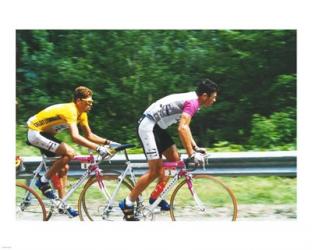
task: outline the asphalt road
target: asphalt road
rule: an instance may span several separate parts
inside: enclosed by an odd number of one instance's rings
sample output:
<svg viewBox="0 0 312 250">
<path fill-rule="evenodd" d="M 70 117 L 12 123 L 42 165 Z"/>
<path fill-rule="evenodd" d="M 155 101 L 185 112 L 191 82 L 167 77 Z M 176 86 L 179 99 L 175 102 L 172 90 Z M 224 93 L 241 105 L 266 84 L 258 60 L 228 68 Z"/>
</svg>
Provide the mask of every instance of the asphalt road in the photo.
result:
<svg viewBox="0 0 312 250">
<path fill-rule="evenodd" d="M 296 208 L 296 204 L 292 205 L 267 205 L 258 204 L 254 205 L 238 205 L 238 217 L 237 221 L 281 221 L 296 220 L 297 216 Z M 170 217 L 169 212 L 159 212 L 155 214 L 154 221 L 171 221 Z M 79 217 L 75 218 L 69 218 L 65 215 L 55 214 L 51 219 L 51 221 L 79 221 Z M 41 218 L 40 214 L 31 214 L 22 220 L 29 221 L 37 220 Z M 19 217 L 15 219 L 20 220 Z M 215 213 L 218 213 L 217 209 Z M 194 220 L 198 220 L 195 217 Z M 119 219 L 122 220 L 122 218 Z"/>
</svg>

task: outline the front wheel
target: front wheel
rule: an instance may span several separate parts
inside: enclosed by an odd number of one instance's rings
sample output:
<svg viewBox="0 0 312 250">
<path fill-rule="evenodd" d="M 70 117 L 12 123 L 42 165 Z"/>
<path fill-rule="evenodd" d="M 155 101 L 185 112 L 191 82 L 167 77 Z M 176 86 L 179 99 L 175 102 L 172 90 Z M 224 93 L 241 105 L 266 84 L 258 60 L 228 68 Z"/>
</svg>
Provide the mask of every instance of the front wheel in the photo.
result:
<svg viewBox="0 0 312 250">
<path fill-rule="evenodd" d="M 93 221 L 98 220 L 106 220 L 110 221 L 121 220 L 123 219 L 123 214 L 119 206 L 119 202 L 128 196 L 128 195 L 132 189 L 132 185 L 125 181 L 120 182 L 119 175 L 115 172 L 110 173 L 106 172 L 100 177 L 100 181 L 105 185 L 103 189 L 100 188 L 97 178 L 93 177 L 87 182 L 79 197 L 78 206 L 80 220 L 85 220 L 85 219 Z"/>
<path fill-rule="evenodd" d="M 183 180 L 175 189 L 172 194 L 170 201 L 170 216 L 173 221 L 191 221 L 198 220 L 202 221 L 209 220 L 229 220 L 235 221 L 237 217 L 237 201 L 231 189 L 226 186 L 223 182 L 212 176 L 206 175 L 197 175 L 192 178 L 192 186 L 193 194 L 190 190 L 186 180 Z"/>
<path fill-rule="evenodd" d="M 46 209 L 44 204 L 42 200 L 38 194 L 31 188 L 24 184 L 19 182 L 16 182 L 16 220 L 41 220 L 46 221 L 47 219 Z"/>
</svg>

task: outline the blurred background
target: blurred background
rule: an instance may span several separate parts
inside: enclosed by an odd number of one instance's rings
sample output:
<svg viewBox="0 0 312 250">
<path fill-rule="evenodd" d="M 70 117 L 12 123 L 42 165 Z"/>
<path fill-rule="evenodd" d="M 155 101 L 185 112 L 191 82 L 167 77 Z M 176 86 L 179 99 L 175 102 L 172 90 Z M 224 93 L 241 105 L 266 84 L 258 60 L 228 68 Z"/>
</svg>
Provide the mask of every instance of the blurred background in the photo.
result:
<svg viewBox="0 0 312 250">
<path fill-rule="evenodd" d="M 84 85 L 93 90 L 95 103 L 89 115 L 90 126 L 95 133 L 119 142 L 131 142 L 139 146 L 136 134 L 137 121 L 145 109 L 154 101 L 169 94 L 195 90 L 197 83 L 204 78 L 209 78 L 219 84 L 220 90 L 217 102 L 210 108 L 201 110 L 192 120 L 191 127 L 195 139 L 200 146 L 206 147 L 211 151 L 249 151 L 296 150 L 296 30 L 291 30 L 16 30 L 16 150 L 18 155 L 38 155 L 39 151 L 33 149 L 25 144 L 27 130 L 25 125 L 28 118 L 49 105 L 70 102 L 73 91 L 77 86 Z M 178 146 L 181 147 L 175 127 L 171 126 L 170 131 Z M 67 133 L 61 133 L 60 138 L 70 143 Z M 139 147 L 133 152 L 142 152 Z M 76 147 L 80 151 L 84 152 L 82 148 Z"/>
</svg>

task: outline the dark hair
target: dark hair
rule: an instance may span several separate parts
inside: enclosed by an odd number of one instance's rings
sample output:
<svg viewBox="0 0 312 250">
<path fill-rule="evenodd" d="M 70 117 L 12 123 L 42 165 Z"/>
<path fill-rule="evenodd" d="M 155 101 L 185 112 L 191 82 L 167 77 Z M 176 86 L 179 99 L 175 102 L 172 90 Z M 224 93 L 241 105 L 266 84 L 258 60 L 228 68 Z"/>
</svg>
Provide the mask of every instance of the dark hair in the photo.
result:
<svg viewBox="0 0 312 250">
<path fill-rule="evenodd" d="M 211 80 L 207 78 L 207 79 L 201 81 L 198 85 L 196 90 L 196 94 L 199 96 L 200 96 L 205 93 L 206 93 L 210 96 L 213 93 L 218 92 L 218 88 L 217 84 L 212 81 Z"/>
<path fill-rule="evenodd" d="M 82 86 L 80 86 L 76 88 L 74 92 L 74 101 L 76 101 L 78 99 L 86 98 L 93 95 L 92 89 L 91 91 L 89 88 Z"/>
</svg>

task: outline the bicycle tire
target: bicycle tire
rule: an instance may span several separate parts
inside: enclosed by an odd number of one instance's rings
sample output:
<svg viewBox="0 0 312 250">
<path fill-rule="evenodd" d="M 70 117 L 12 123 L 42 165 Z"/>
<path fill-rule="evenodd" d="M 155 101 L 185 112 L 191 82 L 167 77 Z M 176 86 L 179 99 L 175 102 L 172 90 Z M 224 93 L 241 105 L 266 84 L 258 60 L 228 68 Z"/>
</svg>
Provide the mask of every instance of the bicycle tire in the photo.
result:
<svg viewBox="0 0 312 250">
<path fill-rule="evenodd" d="M 202 204 L 200 209 L 190 191 L 186 180 L 181 181 L 173 192 L 170 201 L 170 216 L 173 221 L 184 221 L 193 220 L 197 221 L 214 220 L 229 220 L 236 221 L 238 211 L 236 198 L 232 190 L 224 184 L 221 180 L 209 175 L 196 175 L 192 177 L 192 183 L 193 189 Z"/>
<path fill-rule="evenodd" d="M 102 220 L 110 220 L 108 221 L 122 220 L 123 214 L 119 207 L 118 203 L 128 195 L 132 189 L 132 184 L 130 184 L 126 181 L 122 182 L 119 190 L 116 197 L 115 197 L 113 206 L 110 212 L 106 213 L 106 217 L 104 219 L 102 216 L 104 212 L 104 208 L 108 201 L 104 194 L 100 190 L 96 177 L 91 177 L 85 185 L 79 197 L 78 204 L 79 217 L 82 221 L 86 219 L 91 221 Z M 119 180 L 119 172 L 104 172 L 100 177 L 104 184 L 106 189 L 110 195 L 115 189 Z"/>
<path fill-rule="evenodd" d="M 46 221 L 47 219 L 47 214 L 45 206 L 41 198 L 33 189 L 22 183 L 18 182 L 16 182 L 16 220 L 39 220 Z M 26 198 L 30 193 L 30 197 L 27 201 Z"/>
</svg>

